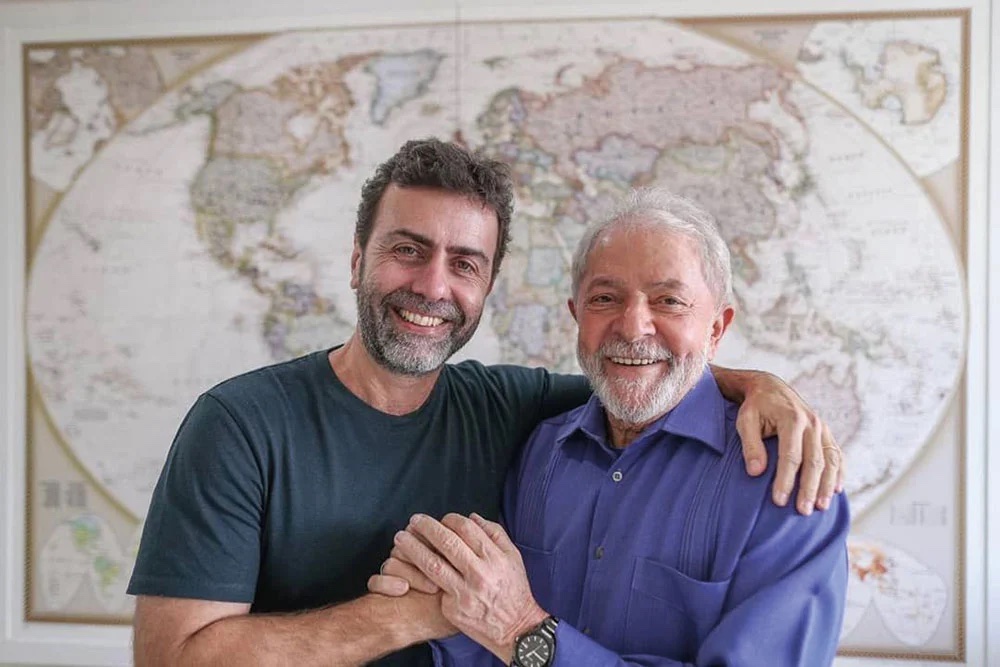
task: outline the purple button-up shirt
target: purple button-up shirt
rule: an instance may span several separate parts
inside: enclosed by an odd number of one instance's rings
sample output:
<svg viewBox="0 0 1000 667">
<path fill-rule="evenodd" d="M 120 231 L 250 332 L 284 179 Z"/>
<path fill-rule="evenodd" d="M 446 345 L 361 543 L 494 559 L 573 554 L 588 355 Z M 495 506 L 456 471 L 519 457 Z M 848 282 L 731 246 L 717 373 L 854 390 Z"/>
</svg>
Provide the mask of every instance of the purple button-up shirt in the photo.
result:
<svg viewBox="0 0 1000 667">
<path fill-rule="evenodd" d="M 538 425 L 509 475 L 504 504 L 506 528 L 521 551 L 534 597 L 545 610 L 559 618 L 554 667 L 725 665 L 744 667 L 820 666 L 832 663 L 841 627 L 847 583 L 846 540 L 850 517 L 844 493 L 835 497 L 829 510 L 803 518 L 791 507 L 779 508 L 770 501 L 770 486 L 777 456 L 773 441 L 768 443 L 769 472 L 755 479 L 746 475 L 735 420 L 738 408 L 723 398 L 709 371 L 672 411 L 649 426 L 626 449 L 611 448 L 599 399 Z M 433 644 L 437 666 L 474 667 L 502 664 L 491 654 L 462 635 Z"/>
</svg>

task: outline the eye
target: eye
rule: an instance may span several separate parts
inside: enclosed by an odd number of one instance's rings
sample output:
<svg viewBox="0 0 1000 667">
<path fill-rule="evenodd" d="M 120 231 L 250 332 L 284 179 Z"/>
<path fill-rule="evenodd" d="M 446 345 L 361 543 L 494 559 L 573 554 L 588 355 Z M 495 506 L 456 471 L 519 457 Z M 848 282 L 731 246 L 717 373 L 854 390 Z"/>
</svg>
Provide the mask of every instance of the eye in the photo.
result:
<svg viewBox="0 0 1000 667">
<path fill-rule="evenodd" d="M 659 299 L 659 303 L 668 306 L 683 306 L 684 304 L 682 301 L 675 297 L 671 296 L 664 296 Z"/>
<path fill-rule="evenodd" d="M 610 295 L 606 294 L 599 294 L 590 296 L 589 303 L 596 305 L 603 305 L 613 303 L 614 299 Z"/>
<path fill-rule="evenodd" d="M 419 250 L 415 246 L 411 245 L 399 245 L 394 248 L 394 252 L 398 255 L 404 257 L 415 257 L 419 255 Z"/>
<path fill-rule="evenodd" d="M 462 273 L 475 273 L 478 269 L 477 265 L 470 261 L 466 259 L 457 259 L 454 264 L 456 270 Z"/>
</svg>

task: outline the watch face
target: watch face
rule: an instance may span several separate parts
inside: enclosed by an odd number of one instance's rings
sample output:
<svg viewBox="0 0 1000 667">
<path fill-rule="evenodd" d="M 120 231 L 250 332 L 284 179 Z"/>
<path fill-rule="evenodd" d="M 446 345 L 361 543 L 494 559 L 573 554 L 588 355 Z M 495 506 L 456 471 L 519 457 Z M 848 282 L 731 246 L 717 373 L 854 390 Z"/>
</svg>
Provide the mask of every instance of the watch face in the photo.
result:
<svg viewBox="0 0 1000 667">
<path fill-rule="evenodd" d="M 521 638 L 517 645 L 516 650 L 517 664 L 523 667 L 545 667 L 550 660 L 552 651 L 549 642 L 543 637 L 535 634 L 531 634 Z"/>
</svg>

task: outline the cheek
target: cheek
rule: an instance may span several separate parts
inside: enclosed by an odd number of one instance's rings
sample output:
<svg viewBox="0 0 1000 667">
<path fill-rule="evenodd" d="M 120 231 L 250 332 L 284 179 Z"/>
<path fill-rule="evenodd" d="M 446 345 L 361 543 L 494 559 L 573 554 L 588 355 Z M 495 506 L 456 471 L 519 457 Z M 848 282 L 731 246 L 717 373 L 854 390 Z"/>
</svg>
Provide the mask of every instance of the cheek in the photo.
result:
<svg viewBox="0 0 1000 667">
<path fill-rule="evenodd" d="M 702 352 L 708 339 L 708 333 L 698 327 L 688 326 L 667 326 L 661 328 L 661 335 L 670 350 L 675 354 L 684 355 Z"/>
<path fill-rule="evenodd" d="M 580 319 L 579 323 L 578 338 L 578 345 L 586 354 L 592 354 L 599 350 L 603 342 L 609 337 L 610 331 L 607 323 L 601 319 L 591 314 L 583 314 Z"/>
<path fill-rule="evenodd" d="M 479 313 L 483 310 L 488 293 L 485 289 L 477 286 L 471 286 L 464 289 L 453 289 L 452 293 L 454 300 L 461 309 L 465 312 L 467 316 L 471 317 Z"/>
</svg>

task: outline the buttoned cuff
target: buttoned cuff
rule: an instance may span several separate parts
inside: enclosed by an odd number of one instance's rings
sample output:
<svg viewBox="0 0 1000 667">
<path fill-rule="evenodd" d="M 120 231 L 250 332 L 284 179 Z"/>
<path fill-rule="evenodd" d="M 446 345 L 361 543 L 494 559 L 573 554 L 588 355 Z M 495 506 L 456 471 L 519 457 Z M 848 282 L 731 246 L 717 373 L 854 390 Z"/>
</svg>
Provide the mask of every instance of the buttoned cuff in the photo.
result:
<svg viewBox="0 0 1000 667">
<path fill-rule="evenodd" d="M 602 646 L 563 620 L 559 620 L 556 632 L 556 658 L 552 667 L 604 667 L 610 664 L 617 664 L 620 660 L 620 656 Z"/>
</svg>

